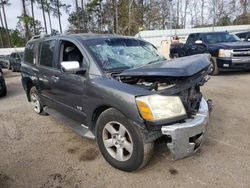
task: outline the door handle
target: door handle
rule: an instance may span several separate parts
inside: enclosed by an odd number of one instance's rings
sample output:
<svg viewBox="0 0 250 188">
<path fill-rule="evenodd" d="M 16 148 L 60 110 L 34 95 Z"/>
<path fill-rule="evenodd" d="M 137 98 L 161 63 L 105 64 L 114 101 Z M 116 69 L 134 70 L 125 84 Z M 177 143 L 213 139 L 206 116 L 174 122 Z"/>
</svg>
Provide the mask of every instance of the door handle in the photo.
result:
<svg viewBox="0 0 250 188">
<path fill-rule="evenodd" d="M 59 80 L 59 77 L 57 76 L 52 76 L 52 80 L 56 82 L 57 81 Z"/>
</svg>

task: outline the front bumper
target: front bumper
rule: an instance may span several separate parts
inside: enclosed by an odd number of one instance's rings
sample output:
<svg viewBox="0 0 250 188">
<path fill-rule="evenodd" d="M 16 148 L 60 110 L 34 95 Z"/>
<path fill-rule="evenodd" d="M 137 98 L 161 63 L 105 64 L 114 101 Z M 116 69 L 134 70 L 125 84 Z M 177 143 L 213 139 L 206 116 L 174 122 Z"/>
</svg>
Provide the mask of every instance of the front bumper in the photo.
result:
<svg viewBox="0 0 250 188">
<path fill-rule="evenodd" d="M 161 129 L 162 134 L 171 137 L 171 142 L 167 143 L 168 149 L 169 148 L 171 153 L 174 160 L 180 159 L 188 156 L 197 151 L 201 144 L 205 133 L 209 118 L 209 114 L 211 102 L 212 101 L 208 102 L 203 98 L 202 98 L 199 109 L 198 113 L 195 115 L 193 119 L 187 119 L 185 123 L 181 123 L 168 126 L 163 126 Z"/>
<path fill-rule="evenodd" d="M 218 58 L 217 59 L 217 64 L 219 69 L 226 69 L 224 70 L 229 69 L 250 69 L 250 57 L 236 57 L 224 58 L 220 57 Z"/>
</svg>

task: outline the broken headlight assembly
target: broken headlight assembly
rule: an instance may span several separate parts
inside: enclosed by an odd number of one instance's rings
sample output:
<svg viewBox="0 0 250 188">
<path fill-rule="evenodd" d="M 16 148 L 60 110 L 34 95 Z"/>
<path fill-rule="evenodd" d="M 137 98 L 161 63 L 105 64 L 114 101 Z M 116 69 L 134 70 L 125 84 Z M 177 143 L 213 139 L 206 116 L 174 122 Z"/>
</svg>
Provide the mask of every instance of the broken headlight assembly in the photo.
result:
<svg viewBox="0 0 250 188">
<path fill-rule="evenodd" d="M 180 97 L 176 96 L 164 96 L 155 94 L 153 95 L 136 97 L 136 103 L 140 113 L 142 117 L 146 120 L 151 121 L 155 121 L 168 119 L 172 119 L 186 116 L 186 111 Z"/>
</svg>

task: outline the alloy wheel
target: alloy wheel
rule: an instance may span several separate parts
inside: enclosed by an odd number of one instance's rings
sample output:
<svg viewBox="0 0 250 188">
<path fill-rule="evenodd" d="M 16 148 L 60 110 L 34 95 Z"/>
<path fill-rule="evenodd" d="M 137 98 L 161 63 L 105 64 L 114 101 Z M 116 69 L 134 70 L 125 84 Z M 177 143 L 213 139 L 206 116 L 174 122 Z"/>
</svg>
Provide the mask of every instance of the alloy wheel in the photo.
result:
<svg viewBox="0 0 250 188">
<path fill-rule="evenodd" d="M 104 145 L 109 154 L 115 159 L 119 161 L 125 161 L 129 160 L 133 152 L 133 142 L 129 133 L 125 126 L 118 122 L 116 122 L 112 121 L 112 122 L 107 123 L 104 127 L 102 135 Z"/>
</svg>

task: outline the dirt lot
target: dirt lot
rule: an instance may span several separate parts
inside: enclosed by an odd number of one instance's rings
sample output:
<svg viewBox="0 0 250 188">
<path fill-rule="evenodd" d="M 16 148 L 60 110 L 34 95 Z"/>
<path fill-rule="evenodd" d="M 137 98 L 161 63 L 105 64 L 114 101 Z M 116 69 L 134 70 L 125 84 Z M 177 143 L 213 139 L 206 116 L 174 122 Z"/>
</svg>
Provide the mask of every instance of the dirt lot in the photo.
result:
<svg viewBox="0 0 250 188">
<path fill-rule="evenodd" d="M 142 170 L 132 173 L 126 173 L 112 168 L 104 159 L 99 152 L 95 141 L 82 138 L 49 116 L 40 116 L 35 114 L 27 100 L 21 85 L 20 77 L 20 73 L 14 73 L 4 70 L 8 91 L 8 96 L 0 99 L 0 188 L 11 187 L 45 187 L 73 187 L 77 188 L 82 187 L 199 187 L 250 187 L 250 123 L 250 72 L 225 73 L 219 76 L 212 77 L 208 84 L 203 88 L 203 93 L 208 97 L 213 99 L 215 104 L 215 108 L 212 115 L 206 139 L 200 151 L 193 156 L 179 161 L 173 162 L 167 149 L 164 144 L 158 144 L 154 156 L 148 165 Z"/>
</svg>

